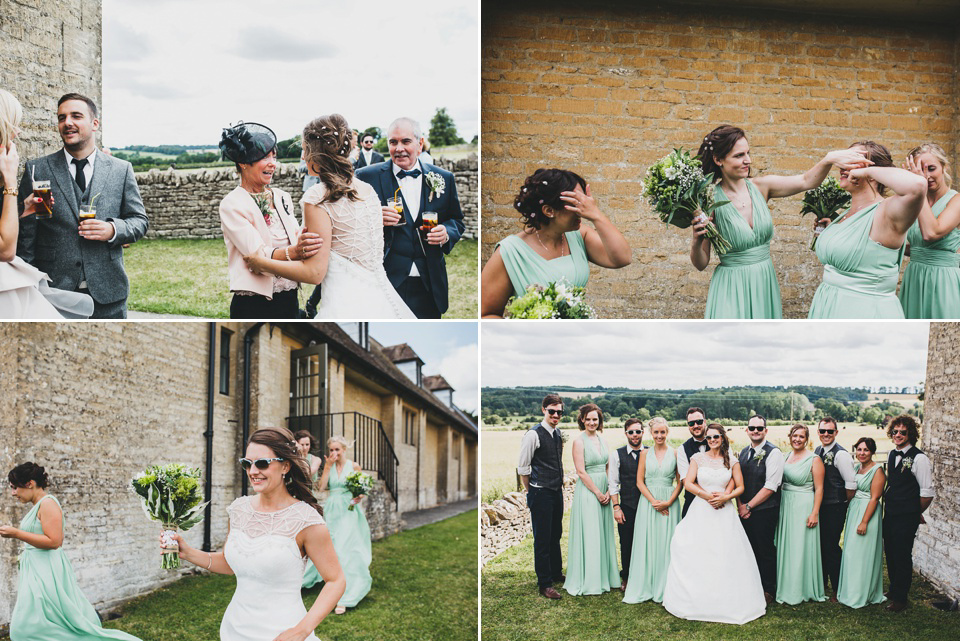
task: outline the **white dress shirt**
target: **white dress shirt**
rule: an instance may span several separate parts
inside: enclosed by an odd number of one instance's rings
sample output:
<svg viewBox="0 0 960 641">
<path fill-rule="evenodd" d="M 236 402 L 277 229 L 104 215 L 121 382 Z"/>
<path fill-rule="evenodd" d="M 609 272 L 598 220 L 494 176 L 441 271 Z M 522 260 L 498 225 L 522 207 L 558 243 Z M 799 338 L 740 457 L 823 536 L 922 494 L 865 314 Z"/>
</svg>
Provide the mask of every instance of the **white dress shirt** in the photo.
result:
<svg viewBox="0 0 960 641">
<path fill-rule="evenodd" d="M 686 478 L 689 468 L 690 462 L 682 445 L 677 448 L 677 467 L 681 482 Z M 702 452 L 709 450 L 705 439 L 701 441 L 696 441 L 699 446 L 699 451 Z"/>
<path fill-rule="evenodd" d="M 372 164 L 372 158 L 373 150 L 372 148 L 369 150 L 363 149 L 361 152 L 365 160 L 366 165 L 368 166 Z"/>
<path fill-rule="evenodd" d="M 415 222 L 419 214 L 419 209 L 423 182 L 425 173 L 418 158 L 417 162 L 409 171 L 418 169 L 424 173 L 416 178 L 410 176 L 406 176 L 401 179 L 396 174 L 403 169 L 391 161 L 391 170 L 399 185 L 403 198 L 406 210 L 410 215 L 410 220 Z M 409 277 L 419 277 L 420 275 L 415 262 L 412 262 Z"/>
<path fill-rule="evenodd" d="M 857 490 L 856 474 L 853 465 L 853 461 L 852 457 L 848 451 L 837 449 L 837 444 L 835 440 L 830 447 L 823 447 L 823 453 L 825 457 L 829 452 L 834 451 L 833 465 L 837 468 L 844 482 L 845 489 L 850 490 Z"/>
<path fill-rule="evenodd" d="M 620 483 L 619 472 L 620 458 L 616 449 L 609 458 L 608 473 L 608 492 L 610 496 L 618 495 L 620 491 Z M 640 449 L 634 449 L 627 445 L 629 454 L 636 453 L 638 458 L 644 454 L 647 448 L 641 445 Z"/>
<path fill-rule="evenodd" d="M 530 429 L 525 433 L 521 442 L 517 472 L 522 476 L 530 476 L 532 472 L 532 459 L 537 448 L 538 450 L 540 443 L 539 436 L 536 429 Z M 540 425 L 544 427 L 552 438 L 556 429 L 548 425 L 544 419 Z M 534 487 L 542 487 L 532 483 L 530 485 Z M 562 474 L 562 460 L 561 462 L 561 476 Z"/>
<path fill-rule="evenodd" d="M 914 475 L 920 487 L 920 498 L 933 498 L 935 495 L 932 484 L 932 464 L 928 456 L 922 452 L 915 456 L 910 470 Z M 901 448 L 895 448 L 895 451 L 904 453 L 912 447 L 909 442 Z M 899 466 L 903 460 L 902 457 L 895 457 L 896 463 Z"/>
<path fill-rule="evenodd" d="M 769 453 L 765 455 L 765 481 L 763 487 L 775 493 L 782 483 L 784 463 L 784 458 L 782 453 L 778 448 L 774 447 Z M 754 462 L 767 442 L 765 439 L 757 446 L 750 446 L 754 451 L 752 459 L 748 463 Z"/>
</svg>

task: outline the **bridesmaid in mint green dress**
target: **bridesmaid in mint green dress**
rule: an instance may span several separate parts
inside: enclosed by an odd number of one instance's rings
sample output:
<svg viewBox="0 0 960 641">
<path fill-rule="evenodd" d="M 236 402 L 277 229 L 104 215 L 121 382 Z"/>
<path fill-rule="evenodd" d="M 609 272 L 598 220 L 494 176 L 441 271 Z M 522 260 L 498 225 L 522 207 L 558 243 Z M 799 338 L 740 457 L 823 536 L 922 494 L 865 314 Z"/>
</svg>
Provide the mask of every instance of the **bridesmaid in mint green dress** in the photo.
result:
<svg viewBox="0 0 960 641">
<path fill-rule="evenodd" d="M 638 468 L 638 486 L 643 498 L 638 507 L 634 528 L 634 535 L 628 581 L 623 598 L 623 603 L 638 603 L 650 600 L 662 603 L 670 559 L 670 545 L 674 531 L 681 518 L 681 509 L 677 499 L 683 487 L 680 481 L 676 463 L 676 450 L 666 445 L 668 430 L 666 421 L 658 417 L 651 421 L 651 434 L 654 440 L 654 447 L 646 449 L 641 456 Z"/>
<path fill-rule="evenodd" d="M 104 629 L 96 612 L 79 588 L 71 564 L 62 550 L 63 534 L 63 514 L 59 503 L 55 497 L 46 493 L 47 476 L 43 468 L 33 463 L 25 463 L 11 470 L 9 478 L 14 497 L 21 502 L 34 504 L 17 528 L 6 526 L 0 527 L 0 537 L 18 539 L 25 544 L 20 558 L 17 597 L 10 624 L 10 641 L 94 641 L 98 639 L 109 639 L 125 641 L 141 641 L 136 637 L 118 630 Z"/>
<path fill-rule="evenodd" d="M 357 505 L 362 497 L 354 498 L 345 486 L 346 477 L 355 471 L 361 471 L 360 466 L 346 458 L 347 443 L 343 437 L 335 436 L 328 439 L 328 455 L 319 480 L 319 491 L 329 489 L 329 495 L 323 506 L 323 515 L 330 532 L 336 552 L 346 579 L 346 589 L 335 610 L 335 614 L 343 614 L 348 607 L 355 607 L 371 589 L 372 579 L 369 569 L 372 558 L 370 529 L 362 509 Z M 309 587 L 322 580 L 312 563 L 308 562 L 303 587 Z M 353 510 L 349 509 L 352 504 L 356 506 Z"/>
<path fill-rule="evenodd" d="M 818 519 L 823 490 L 824 466 L 820 458 L 807 450 L 809 435 L 807 427 L 797 424 L 790 430 L 790 441 L 793 451 L 785 460 L 779 521 L 776 534 L 777 568 L 776 600 L 780 603 L 795 605 L 805 601 L 826 601 L 823 580 Z"/>
<path fill-rule="evenodd" d="M 481 316 L 486 317 L 501 317 L 511 296 L 522 296 L 530 285 L 546 286 L 563 279 L 574 286 L 585 287 L 589 276 L 589 263 L 612 269 L 625 267 L 631 262 L 632 252 L 623 235 L 599 209 L 585 180 L 574 172 L 558 169 L 540 169 L 528 177 L 514 201 L 514 208 L 520 213 L 523 230 L 500 241 L 481 273 Z M 581 225 L 583 219 L 592 223 L 593 228 Z"/>
<path fill-rule="evenodd" d="M 613 512 L 608 491 L 607 469 L 609 452 L 599 433 L 602 429 L 602 413 L 597 405 L 587 404 L 580 408 L 579 424 L 584 433 L 573 442 L 573 461 L 579 477 L 575 487 L 569 523 L 570 530 L 566 579 L 563 588 L 573 596 L 600 594 L 620 586 L 615 544 Z"/>
<path fill-rule="evenodd" d="M 926 181 L 910 172 L 893 167 L 889 152 L 883 146 L 871 141 L 855 144 L 852 148 L 860 151 L 875 165 L 851 170 L 840 169 L 839 185 L 851 193 L 851 206 L 847 213 L 832 222 L 821 219 L 820 223 L 829 223 L 816 241 L 816 257 L 824 264 L 823 281 L 816 291 L 808 316 L 812 319 L 852 318 L 863 319 L 902 319 L 904 315 L 896 290 L 908 230 L 914 224 L 923 206 L 926 190 Z M 896 194 L 884 199 L 887 186 Z"/>
<path fill-rule="evenodd" d="M 879 506 L 885 483 L 885 476 L 882 466 L 873 461 L 873 456 L 876 452 L 876 443 L 872 438 L 864 437 L 855 444 L 854 453 L 858 461 L 855 465 L 857 490 L 848 490 L 848 496 L 853 495 L 848 506 L 837 600 L 847 606 L 857 608 L 886 601 L 883 594 L 882 541 L 882 527 Z"/>
<path fill-rule="evenodd" d="M 905 317 L 915 319 L 960 319 L 960 256 L 956 253 L 960 245 L 960 199 L 957 191 L 950 189 L 951 178 L 947 156 L 939 145 L 928 143 L 911 150 L 903 167 L 925 178 L 928 184 L 927 205 L 922 209 L 917 222 L 908 230 L 907 239 L 910 245 L 910 260 L 904 273 L 899 294 Z"/>
<path fill-rule="evenodd" d="M 714 210 L 713 219 L 720 233 L 733 246 L 726 254 L 719 257 L 719 263 L 712 275 L 707 297 L 705 318 L 751 318 L 778 319 L 782 317 L 781 296 L 776 274 L 770 255 L 770 246 L 774 230 L 772 217 L 766 200 L 789 196 L 818 186 L 828 174 L 832 166 L 854 167 L 865 161 L 861 154 L 848 150 L 832 151 L 803 175 L 789 176 L 768 175 L 749 180 L 751 168 L 750 148 L 743 129 L 729 125 L 721 125 L 706 136 L 698 151 L 704 174 L 712 174 L 718 182 L 714 194 L 717 202 L 728 199 L 729 203 Z M 700 272 L 709 265 L 711 245 L 704 235 L 705 224 L 701 222 L 693 225 L 693 239 L 691 247 L 691 262 Z"/>
</svg>

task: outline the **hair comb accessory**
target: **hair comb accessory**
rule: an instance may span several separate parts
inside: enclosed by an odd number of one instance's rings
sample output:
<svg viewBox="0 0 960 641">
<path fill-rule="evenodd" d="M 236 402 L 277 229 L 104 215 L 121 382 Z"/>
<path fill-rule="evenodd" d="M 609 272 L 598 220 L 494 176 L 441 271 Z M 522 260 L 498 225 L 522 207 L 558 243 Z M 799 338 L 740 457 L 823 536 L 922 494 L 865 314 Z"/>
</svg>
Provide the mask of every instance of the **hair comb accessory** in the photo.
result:
<svg viewBox="0 0 960 641">
<path fill-rule="evenodd" d="M 546 181 L 542 181 L 542 184 L 546 186 L 548 186 L 549 183 Z"/>
</svg>

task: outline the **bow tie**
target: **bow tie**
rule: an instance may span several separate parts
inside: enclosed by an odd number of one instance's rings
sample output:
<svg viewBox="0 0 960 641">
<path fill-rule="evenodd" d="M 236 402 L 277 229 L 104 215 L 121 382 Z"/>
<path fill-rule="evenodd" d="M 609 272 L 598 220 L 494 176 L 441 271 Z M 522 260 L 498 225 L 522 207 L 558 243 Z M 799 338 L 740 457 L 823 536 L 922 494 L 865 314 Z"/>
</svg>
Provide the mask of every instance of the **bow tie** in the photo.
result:
<svg viewBox="0 0 960 641">
<path fill-rule="evenodd" d="M 420 169 L 409 170 L 401 170 L 396 174 L 398 179 L 402 179 L 409 176 L 409 177 L 418 178 L 422 173 Z"/>
<path fill-rule="evenodd" d="M 896 457 L 903 457 L 904 455 L 903 451 L 895 450 L 894 453 Z"/>
</svg>

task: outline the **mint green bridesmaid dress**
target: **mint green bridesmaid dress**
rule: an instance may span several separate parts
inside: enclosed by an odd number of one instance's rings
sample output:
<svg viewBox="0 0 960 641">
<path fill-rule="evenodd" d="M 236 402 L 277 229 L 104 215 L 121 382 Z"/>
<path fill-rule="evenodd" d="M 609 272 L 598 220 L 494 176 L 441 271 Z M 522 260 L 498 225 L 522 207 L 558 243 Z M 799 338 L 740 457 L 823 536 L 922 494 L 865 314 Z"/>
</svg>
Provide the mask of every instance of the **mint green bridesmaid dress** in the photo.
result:
<svg viewBox="0 0 960 641">
<path fill-rule="evenodd" d="M 564 233 L 571 254 L 550 260 L 544 259 L 518 236 L 512 235 L 500 241 L 498 247 L 516 296 L 522 296 L 530 285 L 537 284 L 546 286 L 561 279 L 565 280 L 574 286 L 585 287 L 589 276 L 589 266 L 584 239 L 578 231 Z"/>
<path fill-rule="evenodd" d="M 777 564 L 777 577 L 776 600 L 780 603 L 795 605 L 805 601 L 825 601 L 820 544 L 819 524 L 811 529 L 805 526 L 815 501 L 812 468 L 814 457 L 812 454 L 801 461 L 784 465 L 779 522 L 776 534 Z"/>
<path fill-rule="evenodd" d="M 907 235 L 907 240 L 910 244 L 910 260 L 904 272 L 899 295 L 905 317 L 911 319 L 960 319 L 960 257 L 956 252 L 960 246 L 960 230 L 954 229 L 941 239 L 928 242 L 924 240 L 918 223 L 914 223 Z M 959 192 L 950 190 L 931 207 L 934 217 L 938 218 L 949 202 Z"/>
<path fill-rule="evenodd" d="M 713 273 L 708 291 L 705 318 L 778 319 L 782 317 L 781 295 L 770 253 L 770 245 L 774 230 L 771 214 L 762 195 L 752 182 L 746 180 L 752 202 L 753 229 L 732 203 L 722 206 L 714 211 L 714 221 L 720 232 L 732 245 L 732 249 L 720 257 L 720 263 Z M 715 195 L 718 200 L 727 199 L 718 183 L 715 188 Z"/>
<path fill-rule="evenodd" d="M 681 518 L 681 511 L 679 500 L 670 505 L 666 516 L 656 511 L 648 500 L 641 496 L 636 516 L 628 582 L 623 599 L 623 603 L 638 603 L 650 600 L 662 603 L 670 559 L 670 545 L 674 531 Z M 676 473 L 676 450 L 668 447 L 662 461 L 658 462 L 653 448 L 645 450 L 645 465 L 644 482 L 655 499 L 662 501 L 668 500 L 673 492 Z"/>
<path fill-rule="evenodd" d="M 815 250 L 818 258 L 824 266 L 823 281 L 816 291 L 808 316 L 812 319 L 903 319 L 904 315 L 896 291 L 904 248 L 890 249 L 870 239 L 869 236 L 879 202 L 862 210 L 843 222 L 832 221 L 818 237 Z"/>
<path fill-rule="evenodd" d="M 348 509 L 353 496 L 345 486 L 345 478 L 354 471 L 353 462 L 348 460 L 344 463 L 342 471 L 338 474 L 335 463 L 331 468 L 328 478 L 328 498 L 323 506 L 324 512 L 323 516 L 329 530 L 337 556 L 346 580 L 346 591 L 337 604 L 346 607 L 355 607 L 371 589 L 372 579 L 369 569 L 372 558 L 370 529 L 361 507 L 357 505 L 352 511 Z M 322 580 L 312 563 L 308 561 L 303 587 L 309 587 Z"/>
<path fill-rule="evenodd" d="M 107 639 L 126 641 L 141 641 L 136 637 L 118 630 L 104 629 L 95 610 L 79 589 L 72 566 L 61 548 L 51 550 L 38 548 L 25 543 L 19 563 L 19 577 L 17 597 L 10 624 L 10 641 L 93 641 Z M 21 521 L 19 528 L 29 533 L 44 534 L 37 513 L 42 502 L 49 499 L 60 505 L 56 498 L 47 494 L 37 502 Z"/>
<path fill-rule="evenodd" d="M 593 493 L 588 490 L 579 478 L 575 487 L 569 525 L 570 529 L 566 578 L 563 588 L 573 596 L 600 594 L 620 585 L 615 542 L 612 503 L 601 505 Z M 608 487 L 607 473 L 608 451 L 603 439 L 599 437 L 599 451 L 584 433 L 581 437 L 584 447 L 584 460 L 585 470 L 600 492 L 606 492 Z"/>
<path fill-rule="evenodd" d="M 881 506 L 878 505 L 867 524 L 867 529 L 865 535 L 859 535 L 856 530 L 862 520 L 871 497 L 871 486 L 874 475 L 881 466 L 877 463 L 866 474 L 860 474 L 860 464 L 856 463 L 857 490 L 854 497 L 849 503 L 843 541 L 842 558 L 837 601 L 855 609 L 870 604 L 877 604 L 886 600 L 883 594 L 883 580 L 882 557 L 883 552 Z"/>
</svg>

